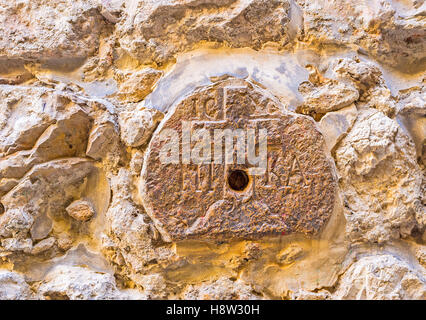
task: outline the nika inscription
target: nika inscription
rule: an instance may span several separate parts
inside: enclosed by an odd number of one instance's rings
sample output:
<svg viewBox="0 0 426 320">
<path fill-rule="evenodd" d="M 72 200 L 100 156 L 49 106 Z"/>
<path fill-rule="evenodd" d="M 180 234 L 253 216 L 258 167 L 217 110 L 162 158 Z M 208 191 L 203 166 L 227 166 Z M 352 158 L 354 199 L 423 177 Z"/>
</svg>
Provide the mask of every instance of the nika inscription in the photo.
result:
<svg viewBox="0 0 426 320">
<path fill-rule="evenodd" d="M 268 235 L 278 235 L 296 233 L 317 234 L 328 220 L 333 210 L 336 191 L 336 184 L 331 165 L 324 151 L 324 140 L 311 119 L 285 111 L 279 101 L 268 92 L 247 81 L 235 79 L 229 79 L 218 83 L 198 89 L 172 108 L 155 132 L 146 152 L 140 183 L 141 198 L 147 211 L 167 242 L 188 239 L 210 239 L 223 240 L 236 238 L 253 239 Z M 212 141 L 211 146 L 201 152 L 202 161 L 194 161 L 193 155 L 200 140 L 200 129 L 204 129 L 208 141 Z M 226 134 L 218 137 L 217 132 L 232 132 L 234 135 L 230 158 L 228 145 L 219 140 L 226 140 Z M 164 161 L 164 151 L 168 147 L 175 156 L 173 161 Z M 163 138 L 166 131 L 178 134 L 168 140 Z M 248 160 L 249 153 L 258 154 L 257 162 Z M 250 132 L 255 141 L 252 147 L 249 142 Z M 266 151 L 261 159 L 262 143 Z M 261 139 L 262 132 L 267 134 L 267 139 Z M 228 161 L 218 161 L 228 156 Z"/>
</svg>

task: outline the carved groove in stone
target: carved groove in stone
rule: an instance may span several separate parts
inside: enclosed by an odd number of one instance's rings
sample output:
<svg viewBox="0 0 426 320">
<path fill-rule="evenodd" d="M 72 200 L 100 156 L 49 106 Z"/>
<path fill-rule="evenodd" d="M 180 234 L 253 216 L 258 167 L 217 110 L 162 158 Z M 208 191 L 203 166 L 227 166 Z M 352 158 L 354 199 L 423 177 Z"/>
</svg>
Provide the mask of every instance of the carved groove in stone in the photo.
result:
<svg viewBox="0 0 426 320">
<path fill-rule="evenodd" d="M 318 233 L 328 220 L 333 210 L 336 192 L 336 184 L 331 165 L 324 151 L 324 141 L 322 135 L 316 130 L 314 122 L 306 117 L 285 112 L 279 102 L 266 91 L 246 81 L 234 79 L 229 79 L 197 90 L 180 102 L 172 109 L 154 134 L 147 150 L 141 177 L 140 192 L 145 207 L 166 241 L 174 241 L 188 239 L 206 239 L 259 238 L 266 235 L 300 233 L 311 235 Z M 217 164 L 213 162 L 208 164 L 162 164 L 159 157 L 160 151 L 166 141 L 159 138 L 161 132 L 166 129 L 174 129 L 182 136 L 182 121 L 188 121 L 191 125 L 191 134 L 197 129 L 204 128 L 209 131 L 213 141 L 213 129 L 254 129 L 258 138 L 259 129 L 267 129 L 267 171 L 262 175 L 250 175 L 247 185 L 241 191 L 229 186 L 229 174 L 238 170 L 247 173 L 252 166 L 247 160 L 244 164 Z M 180 140 L 180 159 L 182 161 L 182 144 Z M 191 148 L 195 145 L 191 140 Z"/>
</svg>

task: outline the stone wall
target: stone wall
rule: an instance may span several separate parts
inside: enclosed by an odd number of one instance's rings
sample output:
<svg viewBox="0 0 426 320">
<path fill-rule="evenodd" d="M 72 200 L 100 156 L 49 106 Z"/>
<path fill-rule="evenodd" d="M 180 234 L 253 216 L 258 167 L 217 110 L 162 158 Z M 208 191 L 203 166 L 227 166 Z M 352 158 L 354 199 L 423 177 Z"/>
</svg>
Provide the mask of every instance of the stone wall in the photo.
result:
<svg viewBox="0 0 426 320">
<path fill-rule="evenodd" d="M 426 76 L 426 2 L 422 0 L 378 0 L 360 1 L 338 0 L 54 0 L 0 0 L 0 299 L 426 299 Z M 204 121 L 202 125 L 245 127 L 264 120 L 269 131 L 268 149 L 278 158 L 268 157 L 267 177 L 249 178 L 250 193 L 226 191 L 226 170 L 202 167 L 160 166 L 158 161 L 159 135 L 167 128 L 179 129 L 182 121 Z M 203 184 L 206 175 L 215 176 L 208 185 Z"/>
</svg>

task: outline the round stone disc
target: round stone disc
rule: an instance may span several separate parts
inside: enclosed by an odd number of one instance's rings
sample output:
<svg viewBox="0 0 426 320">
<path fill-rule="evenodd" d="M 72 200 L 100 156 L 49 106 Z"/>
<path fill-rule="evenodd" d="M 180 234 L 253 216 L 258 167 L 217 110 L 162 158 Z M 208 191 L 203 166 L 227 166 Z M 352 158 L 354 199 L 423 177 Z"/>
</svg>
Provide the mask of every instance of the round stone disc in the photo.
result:
<svg viewBox="0 0 426 320">
<path fill-rule="evenodd" d="M 326 154 L 323 137 L 316 127 L 314 121 L 307 117 L 287 112 L 277 99 L 267 91 L 247 81 L 236 79 L 229 79 L 196 90 L 171 108 L 155 132 L 146 152 L 140 183 L 140 194 L 145 208 L 166 241 L 175 241 L 189 239 L 207 239 L 224 240 L 237 238 L 254 239 L 269 235 L 285 235 L 293 233 L 317 234 L 332 215 L 336 193 L 336 183 L 332 165 Z M 238 135 L 235 135 L 232 161 L 225 162 L 225 138 L 218 147 L 219 140 L 215 140 L 215 133 L 227 132 L 242 132 L 245 136 L 245 149 L 240 149 L 245 161 L 238 157 Z M 259 155 L 261 150 L 260 132 L 267 130 L 265 169 L 262 173 L 259 164 L 248 161 L 249 153 L 249 133 L 254 134 L 254 155 Z M 211 145 L 210 154 L 204 149 L 196 148 L 201 138 L 195 134 L 201 129 L 210 136 Z M 222 148 L 222 164 L 215 158 Z M 202 162 L 192 157 L 194 153 L 202 156 Z M 175 156 L 173 161 L 164 161 L 165 156 Z"/>
</svg>

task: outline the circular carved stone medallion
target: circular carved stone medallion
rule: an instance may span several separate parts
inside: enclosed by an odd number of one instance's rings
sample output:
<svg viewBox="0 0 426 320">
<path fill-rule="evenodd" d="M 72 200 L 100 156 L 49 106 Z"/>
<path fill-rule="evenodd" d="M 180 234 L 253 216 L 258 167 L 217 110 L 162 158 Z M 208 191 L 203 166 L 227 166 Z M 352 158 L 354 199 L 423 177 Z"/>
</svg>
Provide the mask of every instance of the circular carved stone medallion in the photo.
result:
<svg viewBox="0 0 426 320">
<path fill-rule="evenodd" d="M 166 241 L 175 241 L 187 239 L 209 239 L 224 240 L 237 238 L 254 239 L 264 236 L 297 233 L 312 235 L 317 234 L 328 220 L 333 210 L 336 193 L 336 183 L 331 163 L 326 154 L 322 135 L 316 128 L 314 121 L 307 117 L 287 112 L 277 99 L 265 90 L 247 81 L 236 79 L 229 79 L 196 90 L 168 111 L 168 113 L 155 132 L 146 152 L 140 183 L 140 194 L 145 208 Z"/>
</svg>

